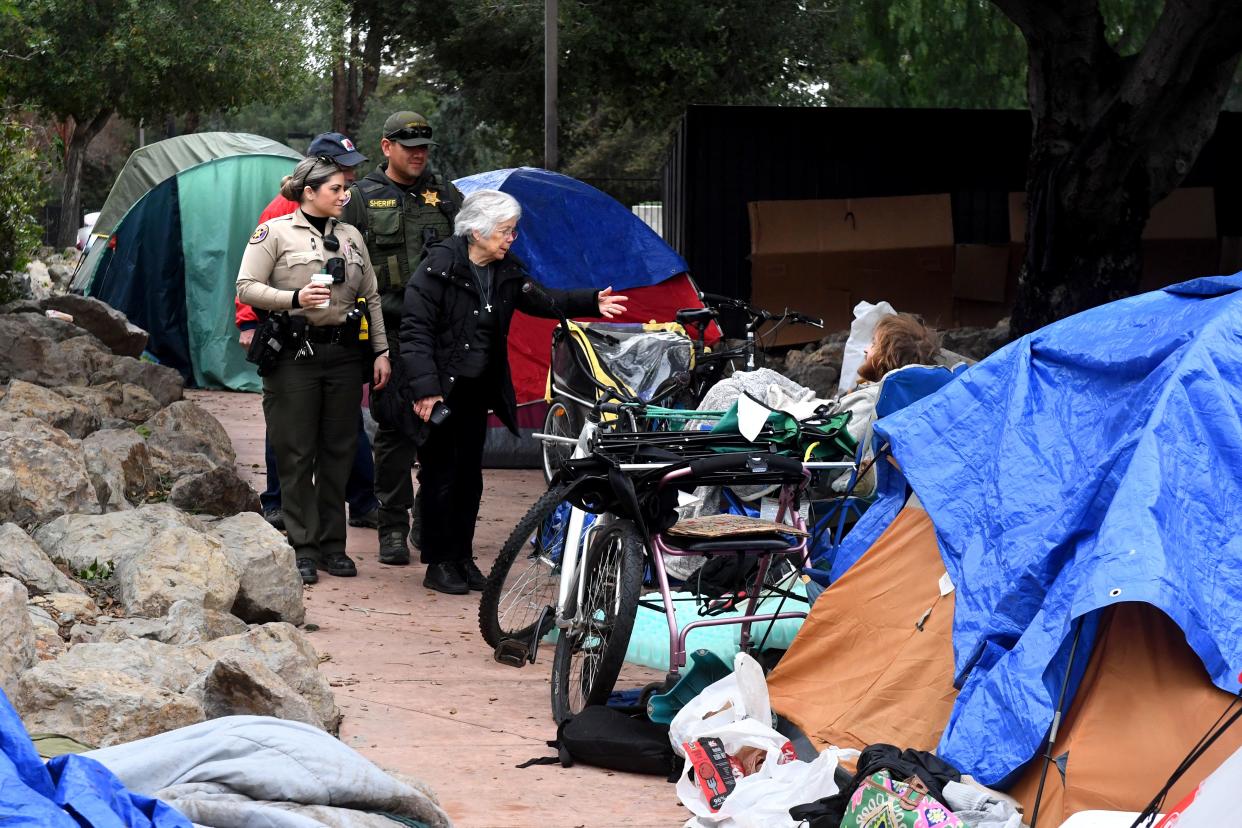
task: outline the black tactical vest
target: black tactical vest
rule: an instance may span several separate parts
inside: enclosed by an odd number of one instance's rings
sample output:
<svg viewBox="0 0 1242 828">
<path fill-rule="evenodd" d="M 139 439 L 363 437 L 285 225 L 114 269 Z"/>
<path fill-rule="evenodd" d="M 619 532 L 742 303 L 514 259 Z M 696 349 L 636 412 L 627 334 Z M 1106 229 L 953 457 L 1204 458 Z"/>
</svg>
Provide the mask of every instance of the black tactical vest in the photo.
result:
<svg viewBox="0 0 1242 828">
<path fill-rule="evenodd" d="M 356 182 L 354 197 L 360 198 L 365 217 L 365 225 L 361 227 L 378 281 L 380 294 L 401 290 L 429 245 L 452 234 L 454 216 L 460 208 L 454 188 L 444 183 L 433 173 L 422 188 L 409 193 L 392 183 L 366 178 Z"/>
</svg>

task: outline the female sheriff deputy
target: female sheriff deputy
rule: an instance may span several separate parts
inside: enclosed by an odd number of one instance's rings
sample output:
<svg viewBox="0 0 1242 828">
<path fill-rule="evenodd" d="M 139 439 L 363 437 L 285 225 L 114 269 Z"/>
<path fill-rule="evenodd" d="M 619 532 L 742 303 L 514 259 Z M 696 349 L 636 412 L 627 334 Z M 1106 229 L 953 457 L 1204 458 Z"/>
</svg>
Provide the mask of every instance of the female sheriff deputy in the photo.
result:
<svg viewBox="0 0 1242 828">
<path fill-rule="evenodd" d="M 236 284 L 239 301 L 272 314 L 287 313 L 274 366 L 265 372 L 263 408 L 269 436 L 276 455 L 288 540 L 295 550 L 298 569 L 304 583 L 316 583 L 318 567 L 335 576 L 356 576 L 356 566 L 346 553 L 345 485 L 354 456 L 365 345 L 375 353 L 373 379 L 376 389 L 385 386 L 391 373 L 382 313 L 368 313 L 369 339 L 360 345 L 355 301 L 365 298 L 368 308 L 379 309 L 376 278 L 360 231 L 337 220 L 348 195 L 344 175 L 331 160 L 312 157 L 304 160 L 283 181 L 280 194 L 300 204 L 295 213 L 260 224 L 247 245 Z"/>
</svg>

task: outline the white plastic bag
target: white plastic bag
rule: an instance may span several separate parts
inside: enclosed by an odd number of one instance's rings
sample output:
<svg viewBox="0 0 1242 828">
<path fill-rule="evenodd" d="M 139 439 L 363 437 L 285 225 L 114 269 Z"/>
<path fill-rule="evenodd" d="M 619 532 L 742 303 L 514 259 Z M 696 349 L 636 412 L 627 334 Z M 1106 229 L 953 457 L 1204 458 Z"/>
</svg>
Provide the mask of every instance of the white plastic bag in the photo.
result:
<svg viewBox="0 0 1242 828">
<path fill-rule="evenodd" d="M 834 774 L 840 758 L 857 755 L 857 751 L 824 750 L 812 763 L 799 761 L 789 740 L 772 727 L 772 716 L 765 678 L 758 662 L 741 652 L 735 658 L 733 673 L 709 686 L 679 712 L 670 725 L 670 738 L 677 753 L 687 759 L 676 789 L 681 802 L 694 814 L 685 828 L 767 828 L 797 825 L 788 815 L 789 808 L 837 793 Z M 713 779 L 707 790 L 699 780 Z M 692 756 L 687 756 L 686 745 L 691 745 Z"/>
<path fill-rule="evenodd" d="M 772 718 L 765 678 L 761 667 L 751 656 L 739 652 L 734 658 L 734 672 L 704 689 L 677 713 L 670 725 L 670 740 L 675 751 L 681 756 L 686 756 L 682 744 L 695 740 L 705 734 L 712 734 L 730 724 L 749 718 L 755 720 L 767 728 L 771 728 Z"/>
<path fill-rule="evenodd" d="M 679 780 L 677 789 L 682 802 L 696 815 L 685 823 L 685 828 L 796 828 L 800 824 L 790 817 L 788 809 L 839 793 L 835 779 L 835 771 L 841 759 L 858 756 L 858 751 L 830 748 L 823 751 L 810 763 L 797 760 L 780 763 L 770 757 L 757 774 L 743 777 L 721 806 L 719 811 L 712 813 L 700 795 L 698 787 L 688 780 L 688 772 Z M 688 799 L 683 793 L 685 784 L 698 796 L 697 801 Z"/>
<path fill-rule="evenodd" d="M 875 326 L 882 317 L 898 313 L 886 300 L 875 304 L 860 300 L 853 310 L 854 317 L 844 351 L 838 391 L 841 395 L 852 390 L 858 381 L 858 371 L 865 359 L 864 354 L 871 342 Z"/>
</svg>

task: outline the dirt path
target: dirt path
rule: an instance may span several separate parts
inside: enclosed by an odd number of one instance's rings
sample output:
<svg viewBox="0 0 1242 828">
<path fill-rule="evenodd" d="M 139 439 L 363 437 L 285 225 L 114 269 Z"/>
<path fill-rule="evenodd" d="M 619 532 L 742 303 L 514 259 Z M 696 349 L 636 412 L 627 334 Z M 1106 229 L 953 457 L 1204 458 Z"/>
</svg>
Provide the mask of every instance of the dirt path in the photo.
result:
<svg viewBox="0 0 1242 828">
<path fill-rule="evenodd" d="M 325 661 L 322 666 L 345 716 L 340 739 L 383 767 L 421 778 L 433 787 L 458 826 L 555 828 L 621 826 L 677 826 L 690 815 L 677 801 L 673 786 L 659 779 L 582 767 L 537 766 L 520 770 L 513 766 L 533 757 L 554 755 L 544 742 L 555 736 L 549 705 L 550 650 L 541 652 L 539 662 L 519 670 L 495 664 L 477 629 L 477 593 L 461 597 L 441 595 L 422 588 L 423 566 L 389 567 L 378 565 L 375 531 L 350 528 L 349 552 L 359 565 L 359 577 L 348 580 L 325 576 L 306 592 L 307 622 L 320 628 L 309 635 Z M 511 528 L 544 488 L 538 471 L 488 471 L 475 547 L 484 573 Z M 193 391 L 188 395 L 220 419 L 233 440 L 241 472 L 250 474 L 257 490 L 263 489 L 263 421 L 259 395 Z M 619 686 L 640 686 L 656 675 L 651 671 L 629 667 Z"/>
</svg>

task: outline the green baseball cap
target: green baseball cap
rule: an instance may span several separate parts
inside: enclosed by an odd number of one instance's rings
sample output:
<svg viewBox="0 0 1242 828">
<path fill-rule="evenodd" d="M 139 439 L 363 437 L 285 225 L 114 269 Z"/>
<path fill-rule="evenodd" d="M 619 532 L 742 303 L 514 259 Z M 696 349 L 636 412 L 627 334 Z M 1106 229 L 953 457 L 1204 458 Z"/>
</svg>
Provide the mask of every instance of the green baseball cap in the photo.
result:
<svg viewBox="0 0 1242 828">
<path fill-rule="evenodd" d="M 426 119 L 420 114 L 410 111 L 400 111 L 389 116 L 383 126 L 383 137 L 407 147 L 438 146 L 432 139 L 432 130 Z"/>
</svg>

